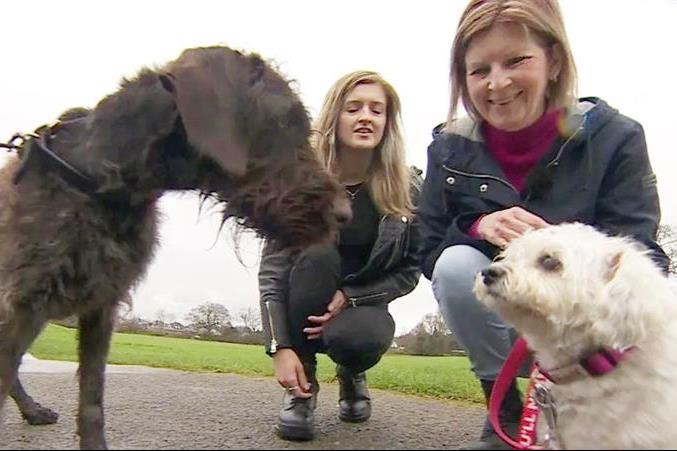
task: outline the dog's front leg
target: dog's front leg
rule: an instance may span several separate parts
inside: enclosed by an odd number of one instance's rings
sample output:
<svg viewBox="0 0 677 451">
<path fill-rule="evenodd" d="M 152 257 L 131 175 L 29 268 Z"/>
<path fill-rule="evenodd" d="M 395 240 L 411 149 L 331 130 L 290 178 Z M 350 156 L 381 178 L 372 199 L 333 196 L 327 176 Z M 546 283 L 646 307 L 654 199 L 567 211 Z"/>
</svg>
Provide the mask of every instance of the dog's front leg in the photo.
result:
<svg viewBox="0 0 677 451">
<path fill-rule="evenodd" d="M 58 413 L 37 403 L 25 390 L 22 385 L 19 377 L 17 377 L 12 387 L 10 395 L 16 403 L 20 411 L 23 418 L 31 425 L 44 425 L 56 423 L 58 419 Z"/>
<path fill-rule="evenodd" d="M 107 449 L 104 431 L 104 421 L 103 400 L 105 377 L 105 367 L 112 333 L 115 308 L 111 307 L 103 307 L 80 317 L 79 324 L 79 352 L 80 366 L 79 370 L 80 386 L 80 391 L 77 423 L 81 449 Z"/>
<path fill-rule="evenodd" d="M 0 328 L 0 411 L 2 409 L 4 402 L 9 394 L 12 393 L 18 378 L 17 372 L 23 355 L 40 332 L 45 322 L 40 316 L 29 310 L 17 308 L 14 316 L 11 321 L 6 321 Z"/>
<path fill-rule="evenodd" d="M 15 337 L 5 336 L 6 334 L 0 333 L 0 411 L 2 411 L 5 401 L 11 390 L 17 377 L 18 369 L 20 362 L 21 353 L 17 352 L 17 348 L 12 341 Z"/>
</svg>

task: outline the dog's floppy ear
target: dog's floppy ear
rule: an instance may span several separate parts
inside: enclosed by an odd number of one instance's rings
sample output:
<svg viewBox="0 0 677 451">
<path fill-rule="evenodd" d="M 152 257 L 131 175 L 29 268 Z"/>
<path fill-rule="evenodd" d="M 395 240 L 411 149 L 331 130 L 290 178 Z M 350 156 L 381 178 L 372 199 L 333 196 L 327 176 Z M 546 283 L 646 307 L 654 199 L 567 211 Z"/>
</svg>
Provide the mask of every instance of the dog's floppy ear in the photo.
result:
<svg viewBox="0 0 677 451">
<path fill-rule="evenodd" d="M 643 341 L 648 333 L 656 333 L 665 320 L 664 312 L 660 301 L 652 298 L 652 292 L 657 288 L 651 284 L 652 274 L 647 274 L 644 261 L 647 257 L 633 250 L 620 250 L 616 249 L 606 257 L 606 275 L 608 279 L 600 296 L 603 309 L 593 327 L 602 343 L 608 346 L 620 348 L 637 345 Z"/>
<path fill-rule="evenodd" d="M 187 50 L 174 62 L 169 65 L 166 72 L 161 75 L 160 79 L 165 89 L 173 93 L 190 144 L 214 160 L 227 172 L 236 177 L 245 175 L 249 149 L 236 124 L 237 119 L 238 99 L 242 94 L 243 84 L 238 75 L 237 65 L 245 64 L 243 57 L 238 53 L 225 48 L 203 48 Z"/>
</svg>

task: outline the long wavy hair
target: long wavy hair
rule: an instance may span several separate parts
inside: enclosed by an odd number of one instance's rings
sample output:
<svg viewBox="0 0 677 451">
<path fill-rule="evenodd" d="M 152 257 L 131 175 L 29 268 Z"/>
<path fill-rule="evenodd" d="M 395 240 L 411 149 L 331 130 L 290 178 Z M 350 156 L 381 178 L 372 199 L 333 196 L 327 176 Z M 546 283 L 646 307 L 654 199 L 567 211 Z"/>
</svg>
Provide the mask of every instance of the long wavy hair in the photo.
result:
<svg viewBox="0 0 677 451">
<path fill-rule="evenodd" d="M 542 44 L 545 49 L 551 49 L 556 45 L 561 53 L 561 67 L 557 77 L 549 82 L 546 94 L 546 108 L 570 108 L 576 102 L 577 77 L 576 68 L 565 28 L 562 14 L 557 0 L 470 0 L 460 19 L 451 51 L 451 68 L 450 73 L 451 99 L 446 129 L 450 129 L 457 115 L 458 106 L 461 101 L 471 118 L 478 121 L 481 117 L 473 105 L 468 92 L 466 77 L 465 55 L 470 42 L 477 34 L 487 30 L 497 23 L 512 23 L 521 24 L 528 33 L 532 33 Z"/>
<path fill-rule="evenodd" d="M 340 152 L 337 146 L 337 133 L 339 117 L 346 98 L 355 87 L 361 84 L 379 84 L 386 93 L 386 106 L 387 118 L 383 138 L 375 150 L 375 154 L 368 172 L 367 187 L 377 208 L 381 214 L 393 214 L 411 217 L 413 208 L 410 192 L 410 175 L 405 159 L 405 147 L 401 131 L 401 104 L 397 91 L 379 74 L 372 71 L 355 71 L 338 79 L 326 95 L 322 108 L 314 125 L 313 136 L 313 147 L 324 166 L 338 177 Z"/>
</svg>

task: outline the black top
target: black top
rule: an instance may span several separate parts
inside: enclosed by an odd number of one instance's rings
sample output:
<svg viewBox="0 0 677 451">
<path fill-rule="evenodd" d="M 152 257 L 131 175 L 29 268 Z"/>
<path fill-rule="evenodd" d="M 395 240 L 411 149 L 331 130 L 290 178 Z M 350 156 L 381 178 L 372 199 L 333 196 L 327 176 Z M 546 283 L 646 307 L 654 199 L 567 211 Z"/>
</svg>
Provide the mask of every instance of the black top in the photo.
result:
<svg viewBox="0 0 677 451">
<path fill-rule="evenodd" d="M 353 219 L 341 228 L 340 233 L 338 250 L 341 257 L 342 277 L 358 272 L 367 262 L 377 236 L 380 219 L 380 215 L 366 187 L 362 184 L 345 186 L 351 202 L 353 211 Z"/>
</svg>

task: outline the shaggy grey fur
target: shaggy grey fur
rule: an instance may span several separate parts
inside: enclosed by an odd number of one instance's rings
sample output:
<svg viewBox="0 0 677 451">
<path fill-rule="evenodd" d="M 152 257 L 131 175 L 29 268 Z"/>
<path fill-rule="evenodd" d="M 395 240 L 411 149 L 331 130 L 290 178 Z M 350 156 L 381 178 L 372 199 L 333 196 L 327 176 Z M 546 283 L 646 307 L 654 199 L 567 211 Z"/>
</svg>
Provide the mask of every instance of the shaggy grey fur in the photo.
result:
<svg viewBox="0 0 677 451">
<path fill-rule="evenodd" d="M 243 54 L 224 47 L 188 49 L 175 61 L 157 70 L 144 69 L 91 110 L 80 108 L 67 111 L 55 126 L 37 129 L 40 138 L 29 138 L 18 155 L 0 169 L 0 406 L 10 393 L 29 423 L 42 424 L 56 421 L 56 414 L 34 402 L 22 388 L 16 372 L 22 356 L 49 319 L 79 316 L 80 395 L 77 425 L 82 449 L 105 449 L 103 400 L 104 372 L 117 304 L 127 298 L 129 290 L 142 278 L 158 243 L 157 199 L 167 190 L 195 190 L 223 205 L 223 219 L 232 218 L 239 224 L 288 247 L 299 247 L 333 238 L 340 220 L 346 220 L 351 214 L 341 186 L 323 169 L 308 145 L 310 130 L 307 112 L 286 81 L 256 54 Z M 87 183 L 82 183 L 38 146 L 39 141 L 83 175 Z"/>
</svg>

